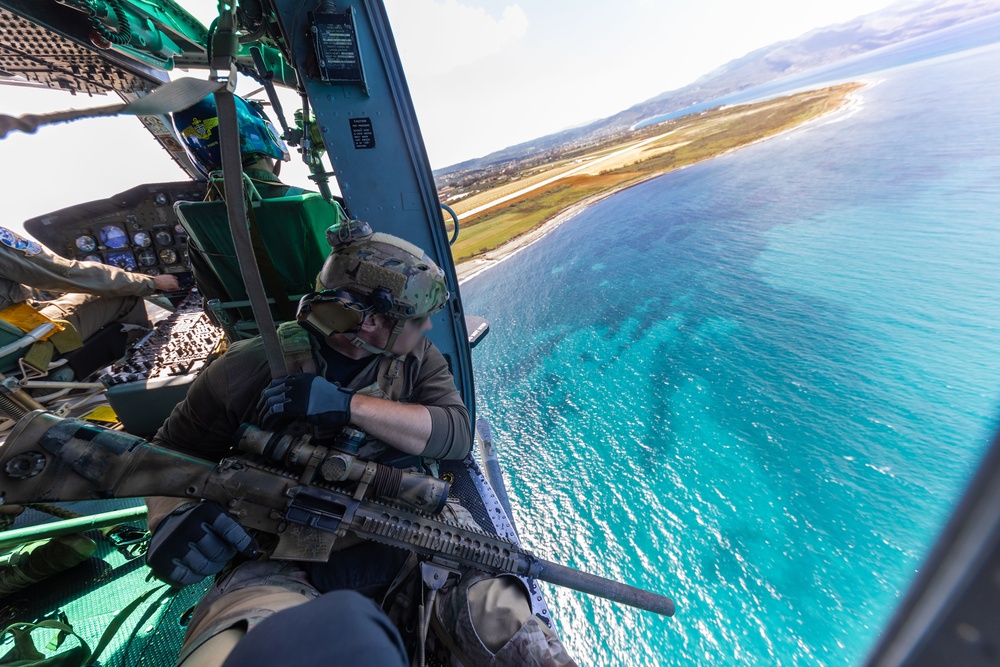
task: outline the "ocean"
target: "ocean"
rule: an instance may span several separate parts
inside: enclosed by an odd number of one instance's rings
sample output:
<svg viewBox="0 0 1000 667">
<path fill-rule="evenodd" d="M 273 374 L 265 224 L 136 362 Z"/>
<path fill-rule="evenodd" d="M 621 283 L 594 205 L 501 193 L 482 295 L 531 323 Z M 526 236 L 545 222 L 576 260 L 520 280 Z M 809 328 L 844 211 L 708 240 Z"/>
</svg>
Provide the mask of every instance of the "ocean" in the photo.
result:
<svg viewBox="0 0 1000 667">
<path fill-rule="evenodd" d="M 677 616 L 667 619 L 552 586 L 545 589 L 562 638 L 583 665 L 859 665 L 889 618 L 985 450 L 1000 414 L 1000 301 L 996 287 L 1000 269 L 1000 47 L 972 41 L 972 49 L 911 49 L 904 65 L 890 52 L 880 70 L 877 54 L 836 78 L 869 82 L 852 107 L 773 139 L 650 181 L 591 206 L 540 241 L 462 286 L 466 311 L 489 318 L 493 330 L 474 352 L 479 414 L 491 422 L 521 535 L 528 547 L 546 558 L 672 596 L 677 601 Z"/>
</svg>

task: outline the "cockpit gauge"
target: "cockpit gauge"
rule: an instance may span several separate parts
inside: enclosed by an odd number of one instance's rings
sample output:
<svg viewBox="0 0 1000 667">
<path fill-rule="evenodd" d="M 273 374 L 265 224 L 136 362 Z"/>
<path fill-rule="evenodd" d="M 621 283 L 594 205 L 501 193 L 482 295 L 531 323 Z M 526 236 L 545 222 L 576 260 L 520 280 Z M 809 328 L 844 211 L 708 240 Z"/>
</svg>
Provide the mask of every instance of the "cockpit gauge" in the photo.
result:
<svg viewBox="0 0 1000 667">
<path fill-rule="evenodd" d="M 160 261 L 164 264 L 173 264 L 177 262 L 178 258 L 177 252 L 171 248 L 166 248 L 159 251 L 159 257 Z"/>
<path fill-rule="evenodd" d="M 106 254 L 106 263 L 119 268 L 127 270 L 133 270 L 137 268 L 135 257 L 131 251 L 124 251 L 122 252 L 112 252 Z"/>
<path fill-rule="evenodd" d="M 152 240 L 150 234 L 144 231 L 133 233 L 132 237 L 133 243 L 137 246 L 144 248 L 148 247 L 152 244 Z"/>
<path fill-rule="evenodd" d="M 165 205 L 169 203 L 169 199 L 166 193 L 157 193 L 154 198 L 154 202 L 158 205 Z"/>
<path fill-rule="evenodd" d="M 162 246 L 171 245 L 173 242 L 173 237 L 169 231 L 161 229 L 154 232 L 154 238 L 157 244 Z"/>
<path fill-rule="evenodd" d="M 87 261 L 92 262 L 103 263 L 102 259 L 99 255 L 93 254 L 88 254 L 82 258 L 82 261 Z"/>
<path fill-rule="evenodd" d="M 137 256 L 138 264 L 141 266 L 153 266 L 157 264 L 157 253 L 152 250 L 149 249 L 138 252 Z"/>
<path fill-rule="evenodd" d="M 159 275 L 162 273 L 161 270 L 155 267 L 151 267 L 151 268 L 144 269 L 144 271 L 147 275 L 156 276 L 154 275 Z"/>
<path fill-rule="evenodd" d="M 103 227 L 99 230 L 98 235 L 101 244 L 111 249 L 117 249 L 126 247 L 129 243 L 129 238 L 125 233 L 123 229 L 117 226 L 112 225 L 108 225 Z"/>
<path fill-rule="evenodd" d="M 76 238 L 75 243 L 78 250 L 88 253 L 96 249 L 96 240 L 91 235 L 82 235 Z"/>
</svg>

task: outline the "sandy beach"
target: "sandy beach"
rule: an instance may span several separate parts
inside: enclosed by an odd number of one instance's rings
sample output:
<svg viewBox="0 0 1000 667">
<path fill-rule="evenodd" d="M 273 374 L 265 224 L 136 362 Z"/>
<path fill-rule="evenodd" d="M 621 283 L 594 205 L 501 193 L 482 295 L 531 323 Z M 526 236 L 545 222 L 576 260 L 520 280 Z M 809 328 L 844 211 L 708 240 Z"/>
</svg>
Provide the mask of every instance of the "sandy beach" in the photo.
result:
<svg viewBox="0 0 1000 667">
<path fill-rule="evenodd" d="M 598 201 L 611 196 L 638 183 L 634 183 L 629 185 L 615 188 L 582 200 L 558 213 L 557 215 L 531 230 L 514 238 L 497 248 L 477 257 L 457 265 L 456 270 L 460 285 L 470 279 L 506 260 L 525 248 L 543 238 L 555 229 Z"/>
<path fill-rule="evenodd" d="M 861 107 L 862 101 L 860 93 L 863 88 L 846 96 L 842 104 L 799 125 L 775 134 L 726 151 L 680 168 L 653 174 L 640 180 L 620 186 L 582 200 L 564 209 L 553 217 L 534 228 L 510 240 L 493 250 L 461 263 L 456 266 L 457 277 L 460 285 L 508 259 L 527 247 L 540 240 L 590 206 L 617 193 L 663 175 L 709 161 L 759 143 L 775 139 L 803 129 L 831 116 L 845 111 L 854 113 Z M 872 84 L 865 81 L 865 87 Z"/>
</svg>

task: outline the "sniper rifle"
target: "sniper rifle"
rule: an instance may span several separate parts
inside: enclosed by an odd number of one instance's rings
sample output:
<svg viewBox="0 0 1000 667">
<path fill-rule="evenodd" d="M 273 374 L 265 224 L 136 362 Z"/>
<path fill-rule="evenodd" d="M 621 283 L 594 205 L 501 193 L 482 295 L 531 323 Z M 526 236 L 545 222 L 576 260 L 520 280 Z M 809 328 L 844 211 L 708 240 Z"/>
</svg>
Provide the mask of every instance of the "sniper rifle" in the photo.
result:
<svg viewBox="0 0 1000 667">
<path fill-rule="evenodd" d="M 530 577 L 667 616 L 674 615 L 674 602 L 669 598 L 538 558 L 511 541 L 427 514 L 439 510 L 448 496 L 449 483 L 428 476 L 387 471 L 382 466 L 300 440 L 285 440 L 257 430 L 244 432 L 240 447 L 255 454 L 236 454 L 215 463 L 153 445 L 133 435 L 36 410 L 21 419 L 0 449 L 0 503 L 24 503 L 155 496 L 167 496 L 211 500 L 223 507 L 244 527 L 278 536 L 271 558 L 282 560 L 326 562 L 337 539 L 349 532 L 361 538 L 416 552 L 447 571 L 467 567 L 493 574 L 510 574 Z M 334 485 L 338 481 L 358 481 L 353 495 Z M 289 457 L 298 461 L 300 470 L 289 470 Z M 386 502 L 366 498 L 366 494 L 392 499 Z"/>
</svg>

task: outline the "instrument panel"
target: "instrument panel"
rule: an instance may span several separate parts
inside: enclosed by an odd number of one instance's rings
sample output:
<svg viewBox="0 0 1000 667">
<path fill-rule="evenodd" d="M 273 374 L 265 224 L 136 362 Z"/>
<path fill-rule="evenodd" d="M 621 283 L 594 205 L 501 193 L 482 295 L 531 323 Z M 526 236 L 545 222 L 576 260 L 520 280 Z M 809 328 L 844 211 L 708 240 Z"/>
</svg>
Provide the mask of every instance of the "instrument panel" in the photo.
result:
<svg viewBox="0 0 1000 667">
<path fill-rule="evenodd" d="M 25 229 L 54 252 L 66 258 L 107 264 L 126 270 L 150 275 L 171 274 L 190 274 L 187 233 L 174 215 L 173 204 L 178 201 L 200 201 L 204 199 L 206 185 L 193 181 L 141 185 L 106 199 L 79 204 L 25 221 Z M 178 275 L 179 280 L 191 277 Z"/>
</svg>

